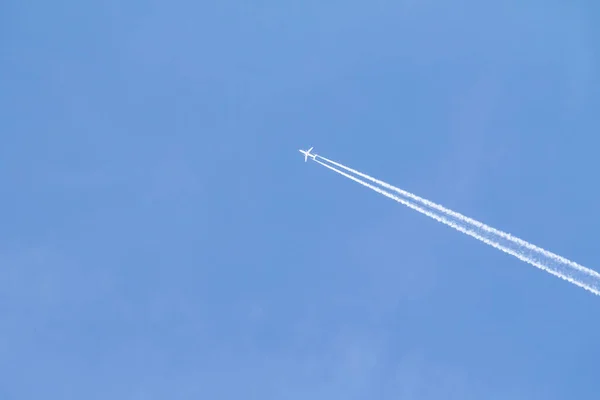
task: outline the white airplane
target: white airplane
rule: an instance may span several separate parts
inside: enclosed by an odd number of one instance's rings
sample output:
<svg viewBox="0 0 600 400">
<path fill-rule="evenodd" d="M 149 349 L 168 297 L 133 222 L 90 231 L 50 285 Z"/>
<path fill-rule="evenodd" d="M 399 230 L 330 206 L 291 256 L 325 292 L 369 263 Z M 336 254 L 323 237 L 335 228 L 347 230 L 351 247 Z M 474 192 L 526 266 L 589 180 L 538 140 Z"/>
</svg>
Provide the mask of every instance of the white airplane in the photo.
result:
<svg viewBox="0 0 600 400">
<path fill-rule="evenodd" d="M 313 160 L 316 160 L 316 154 L 310 154 L 310 152 L 314 147 L 309 148 L 311 149 L 305 150 L 299 150 L 303 155 L 304 153 L 305 159 L 305 161 L 306 163 L 309 156 L 313 158 Z"/>
</svg>

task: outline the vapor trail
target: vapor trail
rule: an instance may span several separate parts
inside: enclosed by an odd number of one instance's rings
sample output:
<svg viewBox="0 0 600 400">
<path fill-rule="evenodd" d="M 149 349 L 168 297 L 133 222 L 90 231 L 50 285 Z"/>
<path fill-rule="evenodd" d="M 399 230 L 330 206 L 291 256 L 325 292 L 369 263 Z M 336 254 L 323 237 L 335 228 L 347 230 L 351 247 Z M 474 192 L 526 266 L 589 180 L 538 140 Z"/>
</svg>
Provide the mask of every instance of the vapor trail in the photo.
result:
<svg viewBox="0 0 600 400">
<path fill-rule="evenodd" d="M 585 274 L 583 277 L 578 277 L 578 270 L 573 268 L 561 271 L 550 267 L 546 264 L 526 255 L 514 249 L 507 247 L 496 241 L 483 236 L 475 230 L 457 223 L 449 219 L 444 215 L 438 215 L 434 213 L 386 191 L 368 183 L 336 168 L 315 159 L 314 161 L 356 182 L 400 203 L 433 219 L 481 241 L 501 251 L 514 256 L 519 259 L 558 277 L 589 291 L 596 295 L 600 295 L 600 280 Z"/>
<path fill-rule="evenodd" d="M 455 218 L 465 223 L 470 224 L 484 231 L 494 234 L 515 244 L 526 248 L 532 251 L 549 258 L 557 262 L 569 265 L 571 267 L 595 277 L 600 278 L 600 273 L 585 267 L 577 263 L 528 242 L 512 235 L 489 226 L 481 222 L 449 209 L 407 191 L 401 189 L 341 164 L 321 156 L 316 156 L 331 164 L 343 169 L 386 188 L 394 191 L 417 202 L 434 209 L 442 213 Z"/>
</svg>

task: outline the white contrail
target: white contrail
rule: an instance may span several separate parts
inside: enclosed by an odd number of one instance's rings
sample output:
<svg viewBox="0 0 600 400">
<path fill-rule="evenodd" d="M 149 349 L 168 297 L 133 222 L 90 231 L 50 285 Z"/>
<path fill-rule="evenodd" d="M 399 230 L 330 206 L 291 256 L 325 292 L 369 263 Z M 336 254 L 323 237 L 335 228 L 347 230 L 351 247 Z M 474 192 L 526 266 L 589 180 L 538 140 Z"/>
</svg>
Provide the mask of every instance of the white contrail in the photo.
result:
<svg viewBox="0 0 600 400">
<path fill-rule="evenodd" d="M 516 250 L 505 246 L 499 242 L 483 236 L 475 230 L 452 221 L 443 215 L 438 215 L 434 213 L 386 191 L 380 188 L 363 181 L 349 174 L 329 165 L 315 159 L 314 161 L 352 180 L 377 192 L 423 214 L 433 219 L 481 241 L 493 247 L 545 271 L 578 286 L 595 294 L 600 296 L 600 280 L 594 278 L 589 276 L 578 277 L 578 269 L 565 270 L 561 271 L 550 267 L 546 264 Z"/>
<path fill-rule="evenodd" d="M 389 189 L 449 216 L 453 217 L 465 223 L 473 225 L 478 228 L 487 232 L 491 233 L 525 248 L 561 263 L 566 264 L 582 272 L 587 273 L 600 279 L 600 273 L 585 267 L 577 263 L 528 242 L 512 235 L 489 226 L 481 222 L 444 207 L 441 205 L 420 197 L 410 192 L 401 189 L 341 164 L 321 156 L 316 156 L 331 164 L 343 169 L 388 189 Z"/>
</svg>

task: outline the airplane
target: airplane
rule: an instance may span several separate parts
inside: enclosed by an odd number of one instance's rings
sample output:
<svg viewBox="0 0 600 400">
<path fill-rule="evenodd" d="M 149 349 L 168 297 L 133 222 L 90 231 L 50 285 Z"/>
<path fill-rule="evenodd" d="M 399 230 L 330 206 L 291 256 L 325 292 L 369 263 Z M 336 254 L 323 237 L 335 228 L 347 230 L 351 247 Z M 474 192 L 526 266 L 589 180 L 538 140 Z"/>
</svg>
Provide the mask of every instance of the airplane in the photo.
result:
<svg viewBox="0 0 600 400">
<path fill-rule="evenodd" d="M 309 148 L 311 149 L 305 150 L 299 150 L 303 155 L 304 153 L 305 159 L 305 161 L 306 163 L 309 156 L 313 158 L 313 160 L 316 160 L 316 154 L 310 154 L 310 152 L 314 147 Z"/>
</svg>

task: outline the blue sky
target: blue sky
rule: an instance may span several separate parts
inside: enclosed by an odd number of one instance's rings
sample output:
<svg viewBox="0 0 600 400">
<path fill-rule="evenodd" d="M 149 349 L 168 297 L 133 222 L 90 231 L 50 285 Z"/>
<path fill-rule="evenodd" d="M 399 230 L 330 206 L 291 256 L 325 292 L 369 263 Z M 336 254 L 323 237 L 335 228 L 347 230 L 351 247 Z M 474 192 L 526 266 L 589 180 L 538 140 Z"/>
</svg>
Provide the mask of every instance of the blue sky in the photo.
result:
<svg viewBox="0 0 600 400">
<path fill-rule="evenodd" d="M 306 1 L 302 2 L 188 1 L 23 2 L 7 0 L 0 7 L 0 177 L 2 184 L 0 238 L 0 397 L 4 399 L 240 399 L 571 399 L 597 396 L 600 325 L 597 318 L 600 302 L 595 296 L 439 224 L 312 163 L 305 164 L 296 149 L 312 146 L 320 153 L 598 270 L 597 227 L 600 223 L 597 159 L 600 98 L 600 10 L 596 2 L 534 1 Z"/>
</svg>

